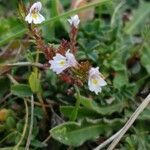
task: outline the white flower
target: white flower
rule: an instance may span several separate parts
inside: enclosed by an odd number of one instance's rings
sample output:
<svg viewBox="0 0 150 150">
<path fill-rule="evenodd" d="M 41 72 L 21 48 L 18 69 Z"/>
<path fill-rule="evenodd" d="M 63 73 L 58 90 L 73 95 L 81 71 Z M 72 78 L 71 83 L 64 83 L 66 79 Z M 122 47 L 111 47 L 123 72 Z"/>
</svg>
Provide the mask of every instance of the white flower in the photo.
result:
<svg viewBox="0 0 150 150">
<path fill-rule="evenodd" d="M 65 56 L 62 55 L 57 53 L 56 56 L 53 57 L 53 60 L 50 60 L 49 62 L 51 65 L 50 69 L 51 69 L 55 72 L 57 73 L 55 74 L 60 74 L 62 72 L 66 69 L 70 67 L 75 67 L 77 64 L 77 62 L 73 54 L 69 52 L 71 50 L 68 50 L 65 55 Z"/>
<path fill-rule="evenodd" d="M 73 67 L 77 66 L 78 63 L 77 62 L 74 55 L 71 53 L 70 54 L 70 50 L 68 50 L 65 55 L 67 60 L 67 62 L 69 67 Z"/>
<path fill-rule="evenodd" d="M 40 24 L 41 23 L 46 19 L 39 13 L 42 7 L 42 6 L 41 2 L 37 2 L 33 4 L 30 9 L 28 14 L 25 18 L 25 22 L 26 20 L 30 25 L 33 21 L 34 24 Z"/>
<path fill-rule="evenodd" d="M 67 60 L 66 57 L 62 56 L 62 55 L 57 53 L 55 57 L 52 58 L 54 59 L 49 61 L 49 62 L 51 65 L 50 69 L 51 69 L 55 72 L 57 73 L 55 74 L 60 74 L 62 72 L 67 68 L 68 68 Z"/>
<path fill-rule="evenodd" d="M 69 19 L 68 20 L 69 23 L 75 27 L 78 28 L 78 26 L 80 22 L 79 16 L 78 15 L 74 15 L 76 16 L 73 16 Z"/>
<path fill-rule="evenodd" d="M 99 67 L 94 68 L 92 67 L 89 72 L 89 77 L 88 82 L 89 90 L 96 93 L 97 95 L 100 91 L 101 93 L 101 87 L 107 85 L 107 84 L 103 78 L 102 79 L 101 75 L 99 71 Z"/>
</svg>

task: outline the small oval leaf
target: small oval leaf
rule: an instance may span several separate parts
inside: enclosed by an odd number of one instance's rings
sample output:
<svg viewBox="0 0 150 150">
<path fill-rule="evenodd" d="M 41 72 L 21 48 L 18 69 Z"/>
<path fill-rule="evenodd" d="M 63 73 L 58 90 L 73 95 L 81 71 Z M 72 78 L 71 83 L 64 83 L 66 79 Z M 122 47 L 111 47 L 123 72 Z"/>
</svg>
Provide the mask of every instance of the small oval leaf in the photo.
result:
<svg viewBox="0 0 150 150">
<path fill-rule="evenodd" d="M 36 92 L 40 92 L 41 91 L 40 80 L 38 78 L 37 74 L 34 72 L 32 72 L 29 78 L 29 82 L 31 90 L 36 93 Z"/>
<path fill-rule="evenodd" d="M 13 85 L 11 88 L 11 93 L 19 97 L 27 97 L 32 95 L 33 94 L 29 86 L 24 84 L 16 84 L 18 85 Z"/>
</svg>

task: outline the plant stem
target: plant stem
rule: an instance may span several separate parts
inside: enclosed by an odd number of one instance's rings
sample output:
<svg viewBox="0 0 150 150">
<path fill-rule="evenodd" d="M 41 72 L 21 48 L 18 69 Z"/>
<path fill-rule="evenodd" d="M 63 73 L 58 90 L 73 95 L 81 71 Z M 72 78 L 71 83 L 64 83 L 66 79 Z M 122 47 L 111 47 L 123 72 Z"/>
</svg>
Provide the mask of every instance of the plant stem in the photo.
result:
<svg viewBox="0 0 150 150">
<path fill-rule="evenodd" d="M 46 106 L 45 106 L 44 102 L 40 93 L 37 93 L 37 97 L 41 105 L 46 118 L 48 119 L 48 114 L 46 110 Z"/>
<path fill-rule="evenodd" d="M 20 63 L 6 64 L 0 64 L 0 67 L 11 66 L 9 67 L 22 66 L 35 66 L 36 67 L 45 69 L 44 65 L 39 63 L 23 62 L 18 62 Z"/>
<path fill-rule="evenodd" d="M 132 115 L 125 125 L 124 125 L 123 129 L 120 133 L 114 140 L 108 148 L 107 150 L 113 150 L 119 142 L 121 139 L 131 126 L 140 114 L 147 106 L 150 102 L 150 93 L 144 100 L 141 104 Z"/>
<path fill-rule="evenodd" d="M 77 119 L 78 111 L 80 104 L 80 94 L 79 90 L 77 86 L 75 86 L 76 93 L 77 95 L 76 96 L 76 100 L 75 109 L 74 109 L 70 118 L 71 121 L 75 121 Z"/>
<path fill-rule="evenodd" d="M 41 103 L 37 102 L 34 102 L 34 105 L 42 107 Z M 51 108 L 51 106 L 49 105 L 44 104 L 44 107 Z M 29 101 L 28 99 L 27 102 L 31 103 L 30 99 Z"/>
<path fill-rule="evenodd" d="M 8 99 L 12 94 L 13 93 L 8 93 L 2 100 L 1 98 L 0 105 Z"/>
<path fill-rule="evenodd" d="M 29 132 L 26 145 L 25 150 L 29 150 L 29 148 L 31 140 L 32 132 L 34 123 L 33 119 L 34 121 L 34 98 L 35 97 L 31 96 L 31 116 L 30 123 Z"/>
<path fill-rule="evenodd" d="M 139 110 L 139 108 L 140 107 L 141 109 L 142 106 L 141 105 L 143 104 L 145 100 L 147 99 L 147 101 L 149 100 L 147 98 L 149 98 L 148 97 L 149 95 L 147 97 L 140 106 L 139 106 L 136 111 L 135 111 L 126 124 L 116 133 L 108 139 L 92 150 L 100 150 L 110 143 L 112 141 L 117 138 L 118 138 L 119 135 L 122 134 L 122 133 L 125 129 L 129 121 L 130 119 L 131 121 L 131 117 L 133 118 L 133 116 L 134 118 L 136 114 L 137 116 L 137 110 Z M 149 104 L 147 103 L 147 105 L 145 107 Z M 150 103 L 150 100 L 149 101 Z"/>
<path fill-rule="evenodd" d="M 50 140 L 51 136 L 50 134 L 42 143 L 45 144 Z"/>
<path fill-rule="evenodd" d="M 113 135 L 108 139 L 95 148 L 92 150 L 100 150 L 110 143 L 111 142 L 120 134 L 123 129 L 124 128 L 121 129 Z"/>
<path fill-rule="evenodd" d="M 39 101 L 41 104 L 43 111 L 45 114 L 46 118 L 48 118 L 48 113 L 47 115 L 46 107 L 44 105 L 44 101 L 43 101 L 41 92 L 39 92 L 41 91 L 37 92 L 37 97 L 39 100 Z M 38 72 L 38 68 L 36 66 L 33 68 L 35 73 L 37 77 L 37 79 L 41 80 L 40 79 L 40 73 Z M 40 62 L 39 61 L 39 49 L 37 49 L 36 54 L 35 64 L 36 63 Z"/>
<path fill-rule="evenodd" d="M 7 76 L 14 85 L 19 84 L 13 77 L 11 74 L 7 74 Z"/>
<path fill-rule="evenodd" d="M 36 53 L 35 64 L 37 64 L 39 61 L 39 49 L 37 49 Z M 34 67 L 34 71 L 36 74 L 38 78 L 39 76 L 38 70 L 37 66 Z"/>
<path fill-rule="evenodd" d="M 18 143 L 14 148 L 14 150 L 18 150 L 18 149 L 22 142 L 25 136 L 27 130 L 28 122 L 28 117 L 29 115 L 27 102 L 24 98 L 25 108 L 26 114 L 25 119 L 25 123 L 22 135 L 21 134 L 21 138 Z"/>
</svg>

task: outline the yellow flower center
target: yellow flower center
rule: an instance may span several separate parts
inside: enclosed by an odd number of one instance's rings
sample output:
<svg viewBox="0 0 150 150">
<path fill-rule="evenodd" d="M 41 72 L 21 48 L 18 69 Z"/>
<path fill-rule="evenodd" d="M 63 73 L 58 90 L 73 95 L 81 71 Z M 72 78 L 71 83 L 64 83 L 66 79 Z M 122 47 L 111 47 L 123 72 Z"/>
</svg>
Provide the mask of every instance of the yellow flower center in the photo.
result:
<svg viewBox="0 0 150 150">
<path fill-rule="evenodd" d="M 32 12 L 32 18 L 37 19 L 38 17 L 38 13 L 34 12 Z"/>
<path fill-rule="evenodd" d="M 92 83 L 96 85 L 97 83 L 98 85 L 98 80 L 96 79 L 92 79 Z"/>
<path fill-rule="evenodd" d="M 65 64 L 65 60 L 61 60 L 59 64 L 62 66 L 66 65 Z"/>
</svg>

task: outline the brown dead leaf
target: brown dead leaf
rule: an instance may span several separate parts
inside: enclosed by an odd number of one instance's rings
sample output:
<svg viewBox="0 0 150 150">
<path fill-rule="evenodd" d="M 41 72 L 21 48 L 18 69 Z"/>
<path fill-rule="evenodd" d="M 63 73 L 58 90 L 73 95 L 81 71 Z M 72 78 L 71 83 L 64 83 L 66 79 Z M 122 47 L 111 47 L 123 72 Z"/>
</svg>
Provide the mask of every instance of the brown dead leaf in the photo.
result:
<svg viewBox="0 0 150 150">
<path fill-rule="evenodd" d="M 57 6 L 58 13 L 60 14 L 64 12 L 64 8 L 61 2 L 59 1 L 61 0 L 58 0 L 57 3 L 58 3 Z"/>
<path fill-rule="evenodd" d="M 23 55 L 28 46 L 28 45 L 27 41 L 24 41 L 17 40 L 13 41 L 7 46 L 1 49 L 3 50 L 0 53 L 0 64 L 14 63 L 15 62 L 19 60 Z M 2 74 L 9 71 L 10 67 L 5 66 L 1 67 L 0 65 L 0 74 Z"/>
<path fill-rule="evenodd" d="M 79 15 L 81 21 L 84 22 L 91 20 L 94 18 L 95 8 L 91 8 L 87 10 L 79 13 L 78 15 Z M 90 3 L 96 2 L 98 0 L 72 0 L 71 7 L 71 9 L 76 9 L 84 6 Z"/>
<path fill-rule="evenodd" d="M 11 63 L 9 62 L 14 62 L 20 58 L 23 53 L 23 52 L 27 45 L 25 44 L 28 44 L 22 41 L 16 40 L 12 42 L 7 46 L 8 47 L 3 48 L 2 52 L 0 54 L 0 60 L 1 64 L 3 62 L 7 62 Z"/>
</svg>

